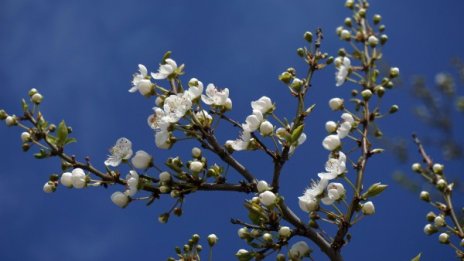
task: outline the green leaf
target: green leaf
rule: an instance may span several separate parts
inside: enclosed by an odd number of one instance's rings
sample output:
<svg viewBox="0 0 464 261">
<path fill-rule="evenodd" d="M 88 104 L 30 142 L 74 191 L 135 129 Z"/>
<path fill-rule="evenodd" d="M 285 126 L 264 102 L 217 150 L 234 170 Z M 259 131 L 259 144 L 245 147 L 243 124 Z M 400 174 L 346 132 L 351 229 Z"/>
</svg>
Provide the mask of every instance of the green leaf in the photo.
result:
<svg viewBox="0 0 464 261">
<path fill-rule="evenodd" d="M 374 197 L 378 195 L 384 191 L 388 186 L 389 185 L 382 184 L 379 182 L 380 183 L 376 183 L 370 186 L 368 190 L 362 195 L 362 197 L 367 199 L 368 198 Z"/>
<path fill-rule="evenodd" d="M 165 64 L 165 60 L 171 57 L 171 53 L 172 53 L 171 51 L 167 51 L 163 56 L 161 62 L 163 64 Z"/>
<path fill-rule="evenodd" d="M 308 109 L 306 109 L 305 113 L 304 111 L 305 116 L 309 115 L 314 109 L 316 105 L 317 104 L 315 104 L 311 105 Z"/>
<path fill-rule="evenodd" d="M 58 126 L 57 131 L 57 136 L 56 145 L 60 147 L 64 146 L 66 142 L 68 134 L 68 128 L 63 119 Z"/>
<path fill-rule="evenodd" d="M 304 128 L 304 124 L 303 124 L 299 126 L 294 130 L 293 131 L 291 135 L 291 139 L 290 143 L 292 144 L 298 141 L 299 138 L 303 132 Z"/>
<path fill-rule="evenodd" d="M 417 256 L 410 260 L 413 261 L 420 261 L 421 255 L 421 254 L 420 252 Z"/>
<path fill-rule="evenodd" d="M 72 143 L 77 142 L 77 139 L 75 138 L 67 138 L 64 144 L 65 145 Z"/>
<path fill-rule="evenodd" d="M 46 150 L 41 149 L 38 153 L 34 154 L 34 157 L 38 159 L 43 159 L 48 157 L 48 154 L 44 151 Z"/>
</svg>

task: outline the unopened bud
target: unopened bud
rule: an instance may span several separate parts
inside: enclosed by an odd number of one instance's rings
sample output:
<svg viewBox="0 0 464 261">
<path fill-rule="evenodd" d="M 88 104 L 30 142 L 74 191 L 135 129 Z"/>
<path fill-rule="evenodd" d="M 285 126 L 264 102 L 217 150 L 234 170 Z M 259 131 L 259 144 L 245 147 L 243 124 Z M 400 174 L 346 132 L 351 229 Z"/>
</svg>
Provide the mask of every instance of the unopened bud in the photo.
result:
<svg viewBox="0 0 464 261">
<path fill-rule="evenodd" d="M 43 97 L 40 93 L 36 93 L 31 97 L 31 101 L 36 104 L 40 104 L 42 102 L 43 98 Z"/>
<path fill-rule="evenodd" d="M 376 47 L 377 46 L 379 42 L 378 38 L 373 35 L 369 36 L 368 40 L 368 44 L 372 47 Z"/>
<path fill-rule="evenodd" d="M 338 110 L 342 110 L 344 105 L 344 100 L 340 98 L 336 97 L 329 100 L 329 105 L 330 109 L 334 111 Z"/>
<path fill-rule="evenodd" d="M 365 101 L 368 101 L 372 96 L 372 91 L 368 89 L 366 89 L 362 91 L 361 94 L 361 95 Z"/>
<path fill-rule="evenodd" d="M 28 93 L 29 97 L 31 97 L 35 94 L 38 93 L 37 89 L 33 88 L 31 89 L 30 89 Z"/>
<path fill-rule="evenodd" d="M 244 239 L 248 238 L 249 234 L 248 229 L 244 227 L 242 229 L 241 227 L 238 231 L 238 234 L 239 238 Z"/>
<path fill-rule="evenodd" d="M 441 191 L 442 191 L 446 188 L 447 184 L 447 182 L 443 179 L 439 179 L 437 182 L 436 187 Z"/>
<path fill-rule="evenodd" d="M 7 116 L 5 120 L 6 125 L 9 126 L 13 126 L 17 125 L 18 122 L 17 121 L 16 116 L 12 115 L 14 116 Z"/>
<path fill-rule="evenodd" d="M 312 40 L 313 36 L 311 32 L 308 31 L 304 33 L 304 39 L 310 43 L 312 42 Z"/>
<path fill-rule="evenodd" d="M 361 209 L 364 215 L 371 215 L 375 213 L 375 209 L 374 205 L 372 201 L 369 201 L 363 204 Z"/>
<path fill-rule="evenodd" d="M 169 219 L 169 213 L 163 213 L 165 214 L 161 214 L 158 219 L 159 222 L 163 224 L 167 223 Z"/>
<path fill-rule="evenodd" d="M 444 166 L 441 164 L 436 163 L 434 164 L 433 165 L 433 172 L 438 175 L 442 175 L 443 173 Z"/>
<path fill-rule="evenodd" d="M 354 0 L 347 0 L 345 3 L 345 7 L 350 8 L 348 9 L 352 9 L 354 6 Z"/>
<path fill-rule="evenodd" d="M 29 132 L 23 132 L 21 135 L 21 139 L 23 143 L 30 142 L 31 140 L 31 136 Z"/>
<path fill-rule="evenodd" d="M 380 37 L 380 42 L 383 46 L 388 40 L 388 36 L 386 34 L 382 34 Z"/>
<path fill-rule="evenodd" d="M 374 92 L 379 96 L 377 97 L 383 97 L 383 96 L 385 92 L 385 88 L 382 86 L 379 85 L 374 88 Z"/>
<path fill-rule="evenodd" d="M 390 108 L 389 113 L 392 114 L 398 111 L 399 110 L 399 106 L 395 104 L 396 105 L 392 105 Z"/>
<path fill-rule="evenodd" d="M 413 164 L 412 164 L 411 168 L 413 171 L 417 173 L 421 173 L 422 169 L 421 164 L 419 163 L 415 163 Z"/>
<path fill-rule="evenodd" d="M 381 15 L 377 14 L 376 13 L 373 17 L 373 20 L 374 24 L 379 24 L 382 18 Z"/>
<path fill-rule="evenodd" d="M 193 147 L 191 153 L 192 153 L 192 157 L 197 158 L 195 159 L 199 159 L 201 157 L 202 153 L 201 149 L 197 147 Z"/>
<path fill-rule="evenodd" d="M 439 230 L 437 228 L 430 224 L 427 224 L 424 228 L 424 232 L 426 235 L 430 235 L 435 233 Z"/>
<path fill-rule="evenodd" d="M 427 213 L 426 217 L 427 221 L 432 222 L 434 222 L 435 218 L 437 217 L 435 213 L 431 211 L 428 213 Z"/>
<path fill-rule="evenodd" d="M 420 194 L 420 199 L 424 201 L 429 202 L 430 200 L 430 196 L 429 192 L 425 191 L 421 191 Z"/>
<path fill-rule="evenodd" d="M 264 241 L 268 242 L 272 242 L 273 240 L 272 235 L 269 233 L 264 233 L 262 237 Z"/>
<path fill-rule="evenodd" d="M 345 17 L 344 24 L 348 27 L 352 27 L 352 22 L 351 18 L 347 17 L 346 19 Z"/>
<path fill-rule="evenodd" d="M 350 31 L 349 31 L 345 29 L 341 31 L 340 36 L 343 40 L 345 40 L 349 41 L 351 39 L 351 35 Z"/>
<path fill-rule="evenodd" d="M 297 51 L 297 55 L 301 57 L 304 57 L 305 53 L 304 49 L 302 48 L 298 48 Z"/>
<path fill-rule="evenodd" d="M 3 110 L 0 110 L 0 120 L 5 120 L 8 116 L 8 115 L 5 110 L 1 109 Z"/>
<path fill-rule="evenodd" d="M 288 226 L 282 226 L 279 230 L 279 236 L 283 238 L 287 238 L 291 236 L 292 231 L 291 230 Z"/>
<path fill-rule="evenodd" d="M 214 234 L 210 234 L 207 238 L 208 243 L 210 246 L 210 247 L 214 246 L 217 242 L 218 241 L 218 237 Z"/>
<path fill-rule="evenodd" d="M 442 227 L 446 225 L 445 219 L 441 216 L 437 216 L 436 218 L 435 216 L 434 222 L 435 226 L 440 227 Z"/>
<path fill-rule="evenodd" d="M 449 242 L 449 235 L 446 233 L 441 233 L 439 236 L 439 242 L 443 244 L 449 244 L 450 240 Z"/>
<path fill-rule="evenodd" d="M 279 77 L 279 80 L 285 83 L 285 84 L 289 84 L 291 81 L 293 77 L 291 73 L 287 72 L 283 72 Z"/>
<path fill-rule="evenodd" d="M 399 76 L 399 72 L 400 72 L 398 67 L 392 67 L 390 70 L 390 78 L 394 78 L 398 76 Z"/>
</svg>

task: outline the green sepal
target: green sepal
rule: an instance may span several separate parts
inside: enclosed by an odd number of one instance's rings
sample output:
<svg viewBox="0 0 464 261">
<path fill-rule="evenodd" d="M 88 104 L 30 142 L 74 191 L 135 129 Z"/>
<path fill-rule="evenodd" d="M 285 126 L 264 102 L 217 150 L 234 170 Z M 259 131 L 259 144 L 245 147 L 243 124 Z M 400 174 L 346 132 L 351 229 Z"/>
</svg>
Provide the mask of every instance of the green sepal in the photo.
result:
<svg viewBox="0 0 464 261">
<path fill-rule="evenodd" d="M 59 147 L 61 147 L 65 145 L 67 140 L 68 132 L 68 128 L 65 123 L 65 122 L 63 119 L 58 126 L 57 130 L 56 145 Z"/>
<path fill-rule="evenodd" d="M 368 198 L 371 198 L 376 196 L 383 192 L 388 186 L 389 185 L 382 184 L 379 182 L 380 183 L 376 183 L 370 186 L 368 190 L 361 196 L 366 199 Z"/>
<path fill-rule="evenodd" d="M 299 138 L 303 132 L 304 128 L 304 124 L 303 124 L 299 126 L 294 130 L 293 131 L 290 138 L 290 144 L 292 144 L 298 141 Z"/>
<path fill-rule="evenodd" d="M 171 53 L 172 53 L 171 51 L 167 51 L 163 56 L 161 62 L 163 64 L 165 64 L 165 60 L 171 57 Z"/>
<path fill-rule="evenodd" d="M 417 256 L 410 260 L 413 261 L 420 261 L 421 257 L 421 253 L 420 252 Z"/>
</svg>

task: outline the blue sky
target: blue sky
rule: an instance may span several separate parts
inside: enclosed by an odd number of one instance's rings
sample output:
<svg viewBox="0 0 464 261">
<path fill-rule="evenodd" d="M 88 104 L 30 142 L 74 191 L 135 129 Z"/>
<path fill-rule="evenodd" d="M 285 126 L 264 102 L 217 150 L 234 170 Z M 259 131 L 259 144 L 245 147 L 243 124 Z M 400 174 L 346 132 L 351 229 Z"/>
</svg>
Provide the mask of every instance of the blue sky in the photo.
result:
<svg viewBox="0 0 464 261">
<path fill-rule="evenodd" d="M 141 62 L 154 72 L 164 52 L 171 49 L 175 60 L 186 65 L 185 81 L 195 76 L 205 83 L 213 82 L 221 87 L 229 87 L 234 104 L 233 117 L 241 122 L 250 112 L 249 102 L 266 94 L 276 102 L 279 115 L 293 115 L 292 99 L 276 77 L 290 65 L 303 73 L 304 65 L 295 54 L 296 49 L 304 44 L 302 36 L 305 31 L 322 27 L 325 33 L 323 49 L 331 54 L 346 45 L 336 38 L 335 29 L 350 14 L 341 1 L 299 0 L 285 2 L 276 0 L 196 1 L 76 1 L 51 1 L 5 0 L 0 2 L 0 107 L 12 112 L 20 112 L 20 101 L 31 87 L 38 88 L 45 97 L 43 112 L 50 121 L 58 122 L 64 118 L 73 128 L 79 143 L 70 146 L 71 152 L 82 158 L 88 154 L 97 166 L 102 167 L 109 147 L 121 136 L 131 139 L 135 149 L 143 149 L 153 154 L 157 163 L 174 154 L 188 155 L 191 143 L 168 152 L 155 149 L 151 130 L 145 124 L 153 105 L 153 101 L 128 92 L 132 76 Z M 182 218 L 172 218 L 166 226 L 157 223 L 157 216 L 170 208 L 171 201 L 164 199 L 147 208 L 142 204 L 134 204 L 123 210 L 114 206 L 109 199 L 113 189 L 60 190 L 52 195 L 42 193 L 42 186 L 50 174 L 60 171 L 56 160 L 38 161 L 20 151 L 19 129 L 1 127 L 0 132 L 2 148 L 0 155 L 0 219 L 3 225 L 0 231 L 0 260 L 110 260 L 142 259 L 163 260 L 174 254 L 173 247 L 184 243 L 193 232 L 205 236 L 211 233 L 217 233 L 221 241 L 215 252 L 215 260 L 230 260 L 237 249 L 247 246 L 236 237 L 237 227 L 228 223 L 231 217 L 246 218 L 242 203 L 246 196 L 237 194 L 198 194 L 188 197 Z M 385 62 L 401 68 L 403 84 L 387 97 L 390 103 L 398 103 L 402 113 L 384 120 L 382 127 L 386 136 L 408 138 L 411 132 L 428 133 L 422 124 L 411 118 L 412 101 L 407 86 L 414 74 L 423 74 L 430 83 L 437 72 L 451 71 L 450 58 L 464 57 L 463 38 L 459 28 L 464 4 L 457 0 L 433 2 L 372 0 L 372 12 L 381 12 L 390 40 L 384 51 Z M 372 161 L 368 169 L 367 184 L 379 181 L 392 185 L 376 202 L 377 214 L 364 220 L 352 229 L 353 240 L 344 250 L 348 260 L 408 260 L 420 252 L 424 252 L 424 260 L 451 260 L 454 256 L 451 250 L 437 243 L 437 238 L 424 236 L 422 230 L 429 207 L 418 200 L 417 196 L 396 185 L 391 177 L 392 171 L 409 166 L 397 164 L 390 154 Z M 339 115 L 329 110 L 326 105 L 329 98 L 351 91 L 348 85 L 336 90 L 334 83 L 334 68 L 316 74 L 309 101 L 318 104 L 317 110 L 308 120 L 308 141 L 297 152 L 285 169 L 282 190 L 290 205 L 301 215 L 296 199 L 306 185 L 323 167 L 327 154 L 320 144 L 325 134 L 323 124 L 328 120 L 338 119 Z M 269 178 L 268 159 L 261 155 L 244 153 L 237 156 L 260 178 Z M 237 130 L 228 130 L 220 136 L 225 140 L 237 137 Z M 460 125 L 455 133 L 463 133 Z M 315 260 L 325 260 L 317 254 Z M 449 165 L 450 172 L 457 169 Z"/>
</svg>

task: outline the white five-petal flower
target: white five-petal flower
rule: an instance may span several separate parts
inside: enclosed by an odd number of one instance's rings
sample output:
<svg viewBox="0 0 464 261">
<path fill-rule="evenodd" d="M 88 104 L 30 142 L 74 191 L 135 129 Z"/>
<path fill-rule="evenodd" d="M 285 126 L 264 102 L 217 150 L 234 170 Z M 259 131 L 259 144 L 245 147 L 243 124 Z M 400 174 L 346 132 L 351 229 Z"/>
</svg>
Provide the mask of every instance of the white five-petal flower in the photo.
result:
<svg viewBox="0 0 464 261">
<path fill-rule="evenodd" d="M 140 64 L 138 65 L 139 69 L 139 73 L 134 74 L 133 76 L 132 85 L 133 85 L 131 89 L 128 91 L 132 93 L 138 91 L 143 95 L 147 95 L 152 92 L 153 84 L 147 75 L 147 69 L 144 65 Z"/>
<path fill-rule="evenodd" d="M 181 93 L 183 94 L 171 95 L 165 99 L 163 107 L 165 113 L 164 120 L 164 121 L 172 123 L 175 123 L 179 121 L 186 113 L 192 106 L 192 102 L 191 101 L 186 93 Z"/>
<path fill-rule="evenodd" d="M 262 96 L 262 97 L 255 101 L 253 101 L 251 102 L 251 106 L 253 110 L 257 110 L 264 114 L 271 112 L 274 108 L 274 105 L 269 97 L 265 96 Z"/>
<path fill-rule="evenodd" d="M 126 181 L 128 189 L 123 193 L 128 196 L 132 196 L 135 195 L 138 190 L 139 176 L 137 172 L 133 170 L 132 169 L 126 177 Z"/>
<path fill-rule="evenodd" d="M 345 81 L 349 73 L 350 65 L 351 67 L 351 62 L 349 58 L 345 57 L 337 57 L 335 60 L 335 66 L 336 64 L 338 70 L 336 74 L 336 85 L 337 87 L 342 85 Z"/>
<path fill-rule="evenodd" d="M 263 114 L 258 110 L 253 110 L 253 114 L 248 116 L 245 121 L 247 123 L 243 124 L 242 123 L 242 127 L 245 132 L 253 132 L 257 130 L 260 126 L 263 121 Z"/>
<path fill-rule="evenodd" d="M 195 78 L 191 78 L 188 84 L 189 85 L 189 89 L 186 91 L 186 95 L 190 98 L 189 99 L 193 101 L 194 100 L 201 96 L 204 87 L 202 82 Z"/>
<path fill-rule="evenodd" d="M 346 169 L 346 155 L 341 151 L 339 151 L 339 155 L 338 159 L 332 158 L 331 158 L 326 162 L 325 167 L 326 172 L 322 173 L 319 173 L 318 176 L 322 179 L 324 179 L 331 180 L 344 173 L 345 173 Z"/>
<path fill-rule="evenodd" d="M 170 75 L 174 73 L 177 68 L 177 63 L 172 59 L 169 58 L 165 60 L 165 64 L 161 64 L 159 68 L 157 73 L 151 73 L 151 76 L 155 79 L 160 80 L 168 78 Z"/>
<path fill-rule="evenodd" d="M 221 106 L 225 106 L 227 102 L 228 104 L 229 94 L 229 90 L 230 89 L 226 88 L 222 90 L 218 90 L 214 85 L 214 84 L 209 83 L 207 87 L 205 93 L 205 95 L 201 94 L 201 98 L 204 103 L 208 105 Z"/>
<path fill-rule="evenodd" d="M 111 154 L 105 162 L 104 162 L 106 166 L 109 166 L 116 167 L 120 164 L 122 160 L 127 160 L 131 157 L 133 153 L 132 149 L 132 145 L 131 141 L 126 138 L 120 138 L 112 148 L 111 150 Z"/>
<path fill-rule="evenodd" d="M 250 132 L 243 131 L 239 139 L 232 141 L 233 140 L 228 140 L 226 143 L 226 145 L 231 146 L 232 149 L 236 151 L 238 151 L 247 150 L 250 142 L 251 140 L 251 136 Z"/>
</svg>

